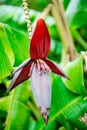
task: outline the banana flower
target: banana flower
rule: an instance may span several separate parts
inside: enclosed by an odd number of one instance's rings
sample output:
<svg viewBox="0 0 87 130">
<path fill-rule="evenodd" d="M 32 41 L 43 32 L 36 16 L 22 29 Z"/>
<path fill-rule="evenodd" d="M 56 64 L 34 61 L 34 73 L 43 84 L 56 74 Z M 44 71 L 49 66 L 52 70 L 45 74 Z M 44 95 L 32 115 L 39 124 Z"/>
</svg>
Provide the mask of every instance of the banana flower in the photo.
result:
<svg viewBox="0 0 87 130">
<path fill-rule="evenodd" d="M 44 21 L 41 17 L 37 22 L 36 26 L 33 33 L 30 43 L 30 59 L 28 59 L 25 61 L 15 70 L 13 72 L 11 75 L 12 79 L 13 78 L 11 83 L 7 91 L 9 92 L 10 91 L 18 85 L 24 81 L 30 78 L 31 82 L 31 89 L 32 89 L 35 101 L 38 107 L 39 108 L 42 115 L 47 125 L 48 122 L 49 112 L 51 100 L 51 87 L 49 75 L 49 72 L 52 72 L 58 75 L 62 76 L 66 78 L 68 78 L 65 74 L 57 65 L 47 58 L 50 48 L 50 36 L 48 30 Z"/>
</svg>

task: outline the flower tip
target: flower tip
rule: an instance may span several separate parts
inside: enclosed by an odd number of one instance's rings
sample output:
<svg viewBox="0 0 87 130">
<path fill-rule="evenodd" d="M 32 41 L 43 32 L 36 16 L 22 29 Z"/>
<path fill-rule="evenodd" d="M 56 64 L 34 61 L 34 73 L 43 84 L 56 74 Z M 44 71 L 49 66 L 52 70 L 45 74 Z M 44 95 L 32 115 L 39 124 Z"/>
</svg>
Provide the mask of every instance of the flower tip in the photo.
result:
<svg viewBox="0 0 87 130">
<path fill-rule="evenodd" d="M 66 75 L 63 77 L 66 78 L 68 80 L 70 80 L 70 78 Z"/>
<path fill-rule="evenodd" d="M 72 80 L 72 79 L 68 77 L 67 76 L 67 80 L 73 81 Z"/>
<path fill-rule="evenodd" d="M 8 88 L 6 91 L 6 93 L 7 95 L 10 91 Z"/>
<path fill-rule="evenodd" d="M 68 76 L 67 78 L 66 76 L 67 80 L 71 80 Z"/>
<path fill-rule="evenodd" d="M 42 113 L 43 119 L 44 117 L 44 122 L 45 122 L 47 126 L 48 124 L 48 117 L 47 113 Z"/>
<path fill-rule="evenodd" d="M 46 125 L 48 125 L 49 113 L 49 107 L 45 108 L 46 107 L 40 107 L 40 111 Z"/>
<path fill-rule="evenodd" d="M 6 94 L 7 94 L 14 88 L 10 87 L 6 90 Z"/>
<path fill-rule="evenodd" d="M 7 88 L 6 93 L 7 95 L 9 92 Z"/>
<path fill-rule="evenodd" d="M 71 80 L 70 81 L 72 80 L 66 75 L 61 78 L 64 78 L 67 80 Z"/>
<path fill-rule="evenodd" d="M 44 23 L 44 19 L 43 18 L 39 18 L 38 21 L 38 23 Z"/>
<path fill-rule="evenodd" d="M 71 80 L 70 79 L 64 72 L 63 78 L 66 78 L 67 80 Z"/>
</svg>

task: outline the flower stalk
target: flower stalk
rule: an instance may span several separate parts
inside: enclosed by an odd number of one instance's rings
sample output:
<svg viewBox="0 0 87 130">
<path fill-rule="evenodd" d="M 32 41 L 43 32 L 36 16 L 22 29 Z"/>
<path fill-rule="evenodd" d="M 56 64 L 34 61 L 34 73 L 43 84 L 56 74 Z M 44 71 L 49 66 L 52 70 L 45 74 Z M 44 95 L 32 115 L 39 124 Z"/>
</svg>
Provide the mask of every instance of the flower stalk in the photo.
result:
<svg viewBox="0 0 87 130">
<path fill-rule="evenodd" d="M 66 57 L 68 56 L 70 61 L 74 60 L 75 59 L 77 54 L 76 53 L 73 40 L 70 33 L 66 18 L 64 14 L 64 10 L 61 0 L 52 0 L 53 5 L 52 10 L 52 14 L 55 19 L 57 28 L 58 31 L 63 44 L 64 49 L 62 50 L 64 51 L 63 54 L 64 59 L 63 57 L 63 64 L 65 62 L 66 64 Z"/>
<path fill-rule="evenodd" d="M 50 13 L 52 6 L 51 2 L 50 4 L 47 5 L 47 6 L 43 11 L 40 16 L 40 18 L 44 18 L 43 19 L 47 16 L 48 16 L 49 12 Z"/>
</svg>

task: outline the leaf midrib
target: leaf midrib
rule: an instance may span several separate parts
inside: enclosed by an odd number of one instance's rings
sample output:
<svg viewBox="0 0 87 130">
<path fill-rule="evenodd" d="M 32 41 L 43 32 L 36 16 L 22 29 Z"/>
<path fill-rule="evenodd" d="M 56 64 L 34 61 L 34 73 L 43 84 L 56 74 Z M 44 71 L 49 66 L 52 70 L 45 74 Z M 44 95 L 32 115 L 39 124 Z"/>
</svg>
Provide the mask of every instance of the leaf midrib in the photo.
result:
<svg viewBox="0 0 87 130">
<path fill-rule="evenodd" d="M 76 102 L 82 98 L 82 96 L 80 96 L 74 99 L 74 100 L 70 102 L 60 110 L 49 120 L 49 123 L 53 120 L 59 115 L 61 114 L 59 113 L 61 113 L 66 109 L 73 104 L 75 104 L 75 102 Z M 42 130 L 44 128 L 45 124 L 44 125 L 38 130 Z"/>
</svg>

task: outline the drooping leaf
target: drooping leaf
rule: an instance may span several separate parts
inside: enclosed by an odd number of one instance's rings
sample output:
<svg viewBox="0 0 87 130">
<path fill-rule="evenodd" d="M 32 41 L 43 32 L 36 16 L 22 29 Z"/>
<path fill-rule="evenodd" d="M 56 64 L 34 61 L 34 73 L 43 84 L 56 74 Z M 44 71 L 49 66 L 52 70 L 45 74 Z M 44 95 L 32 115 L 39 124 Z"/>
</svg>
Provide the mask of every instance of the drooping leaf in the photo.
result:
<svg viewBox="0 0 87 130">
<path fill-rule="evenodd" d="M 87 92 L 84 85 L 83 70 L 83 59 L 81 55 L 80 57 L 76 59 L 76 60 L 71 62 L 70 64 L 69 62 L 65 68 L 65 71 L 69 77 L 70 79 L 71 80 L 67 80 L 63 79 L 63 81 L 67 88 L 73 92 L 77 94 L 80 94 L 85 95 Z"/>
<path fill-rule="evenodd" d="M 23 61 L 29 57 L 28 50 L 29 52 L 29 48 L 28 37 L 26 36 L 27 35 L 14 29 L 9 26 L 8 26 L 5 24 L 0 23 L 0 51 L 1 49 L 0 54 L 0 79 L 5 77 L 9 75 L 12 71 L 12 67 L 13 65 L 17 66 L 18 65 Z"/>
<path fill-rule="evenodd" d="M 6 40 L 5 38 L 7 37 L 4 37 L 6 35 L 4 34 L 3 25 L 2 24 L 0 24 L 0 79 L 1 79 L 7 76 L 10 74 L 10 72 L 12 71 L 12 67 L 11 67 L 11 64 L 8 56 L 7 53 L 11 52 L 12 55 L 13 55 L 11 48 L 9 47 L 8 43 L 6 43 L 7 44 L 5 49 L 5 45 L 3 41 L 5 39 Z M 9 49 L 7 50 L 7 49 Z M 8 51 L 10 51 L 8 52 Z M 3 35 L 4 35 L 4 36 Z"/>
<path fill-rule="evenodd" d="M 0 24 L 0 31 L 1 35 L 0 40 L 2 43 L 5 51 L 8 57 L 11 64 L 12 66 L 14 63 L 14 55 L 11 47 L 9 41 L 7 37 L 7 34 L 5 30 L 5 25 L 1 23 Z"/>
<path fill-rule="evenodd" d="M 9 27 L 10 26 L 5 26 L 5 30 L 7 35 L 7 37 L 10 43 L 10 45 L 13 51 L 15 57 L 15 61 L 14 65 L 17 66 L 18 65 L 23 61 L 29 57 L 28 53 L 29 49 L 29 45 L 28 36 L 25 34 L 21 32 Z"/>
</svg>

